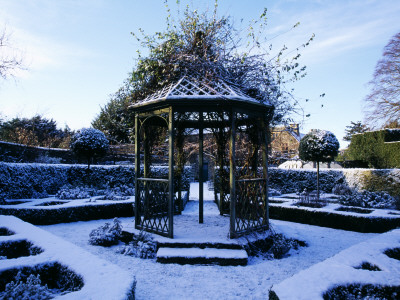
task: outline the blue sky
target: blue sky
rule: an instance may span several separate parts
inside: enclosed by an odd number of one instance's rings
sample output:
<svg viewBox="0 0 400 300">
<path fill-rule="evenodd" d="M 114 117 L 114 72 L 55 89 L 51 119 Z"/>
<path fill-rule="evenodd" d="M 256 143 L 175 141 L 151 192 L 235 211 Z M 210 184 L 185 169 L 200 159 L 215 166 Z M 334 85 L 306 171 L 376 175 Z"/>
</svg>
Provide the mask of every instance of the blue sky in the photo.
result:
<svg viewBox="0 0 400 300">
<path fill-rule="evenodd" d="M 14 45 L 23 51 L 29 70 L 16 73 L 16 80 L 0 81 L 0 116 L 11 118 L 15 116 L 30 117 L 36 114 L 55 119 L 60 127 L 67 125 L 74 129 L 89 127 L 91 122 L 108 101 L 110 94 L 116 92 L 134 65 L 137 50 L 140 46 L 130 33 L 142 28 L 148 33 L 165 30 L 166 11 L 162 0 L 134 0 L 130 1 L 83 0 L 0 0 L 0 29 L 5 25 L 12 35 Z M 246 22 L 261 15 L 264 7 L 268 8 L 268 24 L 266 35 L 272 37 L 287 30 L 299 21 L 300 26 L 273 40 L 274 50 L 286 44 L 291 49 L 303 44 L 314 32 L 316 38 L 302 53 L 301 63 L 307 66 L 307 76 L 294 84 L 295 94 L 300 100 L 305 114 L 312 114 L 309 118 L 296 117 L 302 126 L 301 131 L 305 133 L 314 128 L 330 130 L 339 138 L 342 147 L 346 145 L 342 140 L 345 128 L 350 122 L 363 119 L 362 107 L 364 98 L 368 92 L 367 82 L 371 80 L 376 63 L 381 56 L 383 48 L 392 36 L 399 31 L 400 0 L 325 1 L 321 0 L 287 1 L 256 0 L 240 1 L 219 0 L 219 15 L 231 15 L 237 25 L 242 18 Z M 181 0 L 178 7 L 175 1 L 169 1 L 173 17 L 189 3 L 194 8 L 204 9 L 213 8 L 214 0 L 192 1 Z M 318 96 L 323 93 L 327 94 L 323 99 Z"/>
</svg>

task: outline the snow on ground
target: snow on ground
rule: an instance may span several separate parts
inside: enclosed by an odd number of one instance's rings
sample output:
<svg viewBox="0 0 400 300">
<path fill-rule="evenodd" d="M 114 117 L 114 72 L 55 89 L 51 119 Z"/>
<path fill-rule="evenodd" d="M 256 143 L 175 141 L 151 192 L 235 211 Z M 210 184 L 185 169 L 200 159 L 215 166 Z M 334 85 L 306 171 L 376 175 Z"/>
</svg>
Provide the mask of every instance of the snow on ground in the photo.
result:
<svg viewBox="0 0 400 300">
<path fill-rule="evenodd" d="M 258 258 L 250 258 L 248 266 L 218 266 L 163 264 L 157 263 L 154 259 L 150 260 L 136 258 L 115 253 L 118 246 L 107 248 L 89 245 L 88 240 L 90 231 L 112 220 L 97 220 L 93 221 L 51 225 L 39 227 L 71 242 L 104 259 L 117 265 L 131 273 L 137 280 L 136 299 L 267 299 L 269 290 L 272 285 L 276 284 L 311 266 L 324 260 L 351 246 L 377 236 L 373 233 L 359 233 L 275 220 L 270 220 L 275 232 L 280 232 L 290 237 L 305 241 L 310 246 L 291 251 L 290 256 L 279 260 L 265 260 Z M 175 240 L 183 240 L 200 241 L 204 239 L 211 241 L 230 241 L 227 236 L 229 228 L 229 217 L 219 215 L 216 205 L 212 202 L 213 194 L 205 189 L 204 198 L 204 224 L 198 224 L 198 184 L 191 184 L 190 200 L 182 216 L 174 216 L 174 230 Z M 124 229 L 128 231 L 134 231 L 134 218 L 120 218 Z"/>
<path fill-rule="evenodd" d="M 30 266 L 33 267 L 38 265 L 57 262 L 68 267 L 79 275 L 83 277 L 84 285 L 81 290 L 57 297 L 61 299 L 125 299 L 130 293 L 134 281 L 134 277 L 129 275 L 129 271 L 124 270 L 113 264 L 96 256 L 91 254 L 72 244 L 13 216 L 6 216 L 0 215 L 0 227 L 5 227 L 16 234 L 8 236 L 0 236 L 0 242 L 10 242 L 22 240 L 28 240 L 45 251 L 37 255 L 25 256 L 9 259 L 0 260 L 0 272 L 10 269 Z"/>
<path fill-rule="evenodd" d="M 373 238 L 353 246 L 328 259 L 300 272 L 292 277 L 285 280 L 277 285 L 273 289 L 281 300 L 289 299 L 317 299 L 323 295 L 327 290 L 335 286 L 352 284 L 356 283 L 395 286 L 400 286 L 400 261 L 389 257 L 384 254 L 385 250 L 400 247 L 400 229 L 396 229 Z M 378 267 L 380 271 L 371 271 L 367 269 L 360 269 L 361 264 L 366 262 Z"/>
</svg>

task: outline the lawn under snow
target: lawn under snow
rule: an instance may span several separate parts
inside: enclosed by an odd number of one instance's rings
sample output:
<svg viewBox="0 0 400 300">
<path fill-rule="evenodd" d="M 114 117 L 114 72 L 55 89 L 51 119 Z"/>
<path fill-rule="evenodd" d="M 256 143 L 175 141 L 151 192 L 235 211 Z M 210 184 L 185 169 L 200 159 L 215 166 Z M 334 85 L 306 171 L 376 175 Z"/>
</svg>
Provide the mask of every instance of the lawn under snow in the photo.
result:
<svg viewBox="0 0 400 300">
<path fill-rule="evenodd" d="M 89 245 L 88 240 L 90 231 L 112 220 L 97 220 L 93 221 L 41 226 L 41 228 L 77 245 L 98 256 L 121 267 L 137 278 L 136 299 L 268 299 L 268 292 L 271 287 L 307 268 L 325 260 L 341 251 L 361 242 L 366 241 L 378 235 L 373 233 L 359 233 L 275 220 L 271 220 L 272 227 L 276 231 L 290 237 L 305 241 L 309 247 L 302 247 L 295 251 L 290 251 L 290 256 L 279 260 L 264 260 L 260 258 L 250 258 L 248 266 L 218 266 L 163 264 L 157 263 L 154 259 L 148 260 L 136 258 L 115 253 L 118 246 L 107 248 Z M 219 215 L 216 205 L 211 201 L 213 195 L 205 190 L 204 219 L 204 224 L 198 224 L 198 201 L 190 201 L 182 215 L 174 217 L 174 239 L 196 241 L 206 240 L 215 241 L 228 241 L 229 217 Z M 134 231 L 134 218 L 120 218 L 124 229 L 128 231 Z M 191 184 L 191 200 L 198 200 L 198 184 Z"/>
</svg>

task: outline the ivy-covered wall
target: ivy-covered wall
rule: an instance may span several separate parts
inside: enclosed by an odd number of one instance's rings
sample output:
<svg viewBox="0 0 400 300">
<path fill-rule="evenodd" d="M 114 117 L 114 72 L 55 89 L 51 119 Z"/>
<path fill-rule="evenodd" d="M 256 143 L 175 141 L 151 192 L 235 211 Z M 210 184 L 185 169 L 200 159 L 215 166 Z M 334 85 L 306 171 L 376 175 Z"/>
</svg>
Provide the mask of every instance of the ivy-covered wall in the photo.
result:
<svg viewBox="0 0 400 300">
<path fill-rule="evenodd" d="M 371 167 L 379 169 L 392 168 L 400 168 L 400 129 L 387 129 L 383 130 L 375 131 L 353 135 L 349 146 L 348 153 L 350 159 L 363 161 Z"/>
</svg>

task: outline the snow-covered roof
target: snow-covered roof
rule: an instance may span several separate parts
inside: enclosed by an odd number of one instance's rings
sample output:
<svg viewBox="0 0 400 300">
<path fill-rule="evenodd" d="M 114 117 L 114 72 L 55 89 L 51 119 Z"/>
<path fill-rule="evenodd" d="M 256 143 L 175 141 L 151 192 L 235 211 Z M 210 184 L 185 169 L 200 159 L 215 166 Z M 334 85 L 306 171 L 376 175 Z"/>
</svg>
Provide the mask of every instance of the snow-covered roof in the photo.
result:
<svg viewBox="0 0 400 300">
<path fill-rule="evenodd" d="M 183 76 L 177 83 L 173 83 L 165 87 L 144 99 L 132 105 L 132 107 L 148 104 L 165 100 L 210 100 L 215 99 L 222 100 L 224 99 L 229 100 L 244 101 L 261 104 L 259 101 L 247 95 L 238 87 L 229 84 L 221 79 L 213 79 L 212 81 L 205 78 L 200 79 L 190 76 Z M 270 105 L 269 103 L 265 103 L 265 105 Z"/>
</svg>

